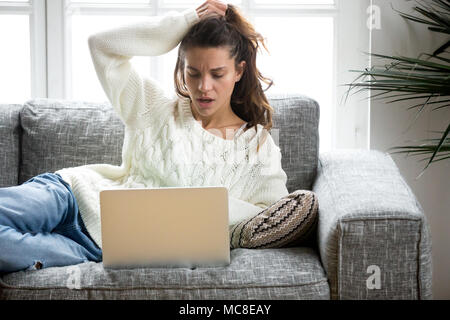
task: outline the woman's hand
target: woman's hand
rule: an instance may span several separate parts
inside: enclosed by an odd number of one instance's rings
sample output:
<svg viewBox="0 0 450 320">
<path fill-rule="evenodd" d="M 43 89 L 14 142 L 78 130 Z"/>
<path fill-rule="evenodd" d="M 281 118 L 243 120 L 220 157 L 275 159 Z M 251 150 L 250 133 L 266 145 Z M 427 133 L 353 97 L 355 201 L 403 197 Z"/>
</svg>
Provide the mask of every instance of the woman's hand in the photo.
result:
<svg viewBox="0 0 450 320">
<path fill-rule="evenodd" d="M 218 0 L 208 0 L 205 2 L 200 6 L 196 9 L 198 15 L 200 19 L 206 16 L 214 15 L 217 14 L 221 16 L 225 16 L 225 15 L 228 5 Z"/>
</svg>

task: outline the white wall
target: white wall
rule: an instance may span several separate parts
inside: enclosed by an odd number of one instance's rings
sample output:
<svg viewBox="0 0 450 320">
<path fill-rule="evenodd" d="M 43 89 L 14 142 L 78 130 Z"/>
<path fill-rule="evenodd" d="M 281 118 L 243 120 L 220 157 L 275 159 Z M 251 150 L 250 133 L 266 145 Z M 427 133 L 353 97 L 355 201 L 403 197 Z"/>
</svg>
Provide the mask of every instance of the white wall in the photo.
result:
<svg viewBox="0 0 450 320">
<path fill-rule="evenodd" d="M 403 154 L 396 154 L 392 156 L 404 178 L 412 189 L 422 206 L 424 210 L 431 228 L 432 238 L 433 272 L 433 299 L 450 299 L 450 173 L 449 160 L 441 161 L 431 165 L 420 178 L 415 179 L 426 165 L 426 161 L 418 162 L 423 156 L 407 157 Z M 385 104 L 384 100 L 372 100 L 370 111 L 370 149 L 386 151 L 393 146 L 405 145 L 407 140 L 414 140 L 438 137 L 426 133 L 427 130 L 446 130 L 450 117 L 449 109 L 422 114 L 414 125 L 407 131 L 414 118 L 417 109 L 406 110 L 412 102 L 405 103 Z M 392 1 L 380 0 L 373 0 L 373 4 L 381 8 L 381 29 L 372 31 L 372 52 L 381 54 L 402 55 L 410 57 L 416 57 L 423 52 L 430 53 L 440 45 L 447 38 L 435 34 L 427 30 L 425 25 L 418 24 L 404 19 L 391 8 L 391 4 L 396 10 L 411 14 L 415 1 L 396 0 Z M 373 64 L 381 64 L 374 59 Z"/>
<path fill-rule="evenodd" d="M 337 50 L 336 57 L 336 80 L 338 85 L 336 89 L 338 104 L 334 115 L 335 121 L 334 136 L 333 146 L 338 149 L 345 148 L 350 148 L 369 149 L 369 144 L 368 138 L 369 132 L 368 127 L 369 107 L 368 94 L 351 95 L 347 96 L 348 87 L 344 85 L 352 83 L 359 74 L 348 70 L 363 70 L 369 67 L 369 57 L 366 53 L 370 51 L 370 34 L 367 24 L 367 9 L 370 4 L 370 0 L 343 0 L 338 2 L 340 12 L 337 18 L 336 35 Z"/>
</svg>

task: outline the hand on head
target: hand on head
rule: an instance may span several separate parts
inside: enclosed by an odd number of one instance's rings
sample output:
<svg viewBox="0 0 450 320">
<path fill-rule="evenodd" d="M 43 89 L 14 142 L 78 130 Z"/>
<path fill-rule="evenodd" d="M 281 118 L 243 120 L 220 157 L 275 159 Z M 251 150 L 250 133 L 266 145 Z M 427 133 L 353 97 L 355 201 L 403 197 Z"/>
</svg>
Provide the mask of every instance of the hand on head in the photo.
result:
<svg viewBox="0 0 450 320">
<path fill-rule="evenodd" d="M 217 0 L 208 0 L 205 2 L 200 6 L 196 9 L 198 15 L 200 19 L 205 17 L 207 16 L 214 15 L 225 16 L 226 11 L 228 6 L 227 4 L 221 1 Z"/>
</svg>

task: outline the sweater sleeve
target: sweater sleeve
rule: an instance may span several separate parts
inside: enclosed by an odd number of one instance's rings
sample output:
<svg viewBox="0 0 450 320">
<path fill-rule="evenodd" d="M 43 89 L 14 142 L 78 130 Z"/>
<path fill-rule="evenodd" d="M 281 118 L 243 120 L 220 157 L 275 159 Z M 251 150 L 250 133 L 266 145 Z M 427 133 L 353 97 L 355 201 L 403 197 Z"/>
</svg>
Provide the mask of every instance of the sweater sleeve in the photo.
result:
<svg viewBox="0 0 450 320">
<path fill-rule="evenodd" d="M 168 52 L 176 47 L 193 24 L 199 20 L 196 10 L 192 8 L 179 13 L 171 12 L 163 16 L 154 16 L 145 21 L 108 30 L 91 35 L 88 40 L 89 47 L 93 63 L 100 82 L 110 102 L 124 123 L 132 127 L 138 124 L 142 120 L 151 113 L 155 105 L 163 105 L 169 98 L 165 96 L 162 88 L 155 80 L 149 77 L 143 77 L 131 66 L 130 59 L 134 56 L 157 56 Z"/>
<path fill-rule="evenodd" d="M 249 192 L 248 201 L 241 200 L 233 197 L 229 197 L 229 225 L 231 227 L 240 222 L 254 216 L 282 198 L 289 194 L 286 184 L 287 180 L 287 176 L 281 165 L 281 153 L 279 147 L 278 148 L 270 137 L 267 141 L 268 147 L 262 149 L 263 154 L 261 160 L 261 165 L 258 176 L 256 177 L 252 188 Z"/>
</svg>

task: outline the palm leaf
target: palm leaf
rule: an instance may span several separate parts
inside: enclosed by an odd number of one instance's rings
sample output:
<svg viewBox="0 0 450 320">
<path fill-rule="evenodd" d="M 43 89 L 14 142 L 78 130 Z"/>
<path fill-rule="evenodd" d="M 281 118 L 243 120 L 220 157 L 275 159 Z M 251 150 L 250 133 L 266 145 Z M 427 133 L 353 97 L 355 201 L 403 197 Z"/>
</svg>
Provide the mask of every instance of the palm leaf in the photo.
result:
<svg viewBox="0 0 450 320">
<path fill-rule="evenodd" d="M 450 66 L 438 63 L 430 62 L 426 60 L 401 56 L 393 56 L 378 54 L 372 53 L 368 53 L 372 56 L 391 60 L 407 62 L 411 64 L 415 64 L 423 66 L 426 66 L 432 69 L 441 70 L 447 71 L 450 70 Z"/>
<path fill-rule="evenodd" d="M 449 124 L 440 141 L 439 142 L 438 146 L 435 149 L 432 156 L 429 161 L 424 170 L 428 167 L 442 147 L 445 146 L 444 143 L 445 140 L 450 131 L 450 124 Z"/>
<path fill-rule="evenodd" d="M 440 139 L 435 139 L 431 140 L 438 143 L 427 143 L 419 145 L 398 146 L 389 148 L 388 150 L 399 150 L 395 152 L 389 152 L 392 154 L 401 153 L 405 153 L 408 155 L 413 154 L 411 155 L 431 154 L 431 157 L 427 158 L 428 162 L 424 168 L 422 173 L 428 168 L 431 163 L 446 159 L 450 150 L 450 142 L 448 136 L 450 129 L 450 123 Z M 431 141 L 427 139 L 424 141 Z"/>
<path fill-rule="evenodd" d="M 415 22 L 424 24 L 429 25 L 428 30 L 441 33 L 450 34 L 450 17 L 449 13 L 450 9 L 450 5 L 446 1 L 438 0 L 432 0 L 432 2 L 428 4 L 420 3 L 413 9 L 425 18 L 418 17 L 398 11 L 391 6 L 397 13 L 404 18 Z M 446 41 L 446 42 L 433 52 L 433 56 L 439 55 L 445 51 L 450 45 L 450 41 Z M 441 9 L 445 11 L 437 10 L 436 7 Z"/>
<path fill-rule="evenodd" d="M 444 52 L 450 45 L 450 40 L 449 40 L 436 50 L 434 51 L 433 55 L 438 55 Z M 450 34 L 450 30 L 449 32 L 444 32 Z"/>
</svg>

